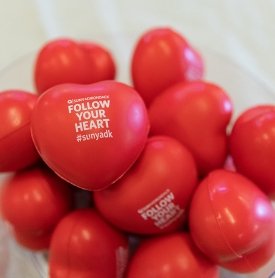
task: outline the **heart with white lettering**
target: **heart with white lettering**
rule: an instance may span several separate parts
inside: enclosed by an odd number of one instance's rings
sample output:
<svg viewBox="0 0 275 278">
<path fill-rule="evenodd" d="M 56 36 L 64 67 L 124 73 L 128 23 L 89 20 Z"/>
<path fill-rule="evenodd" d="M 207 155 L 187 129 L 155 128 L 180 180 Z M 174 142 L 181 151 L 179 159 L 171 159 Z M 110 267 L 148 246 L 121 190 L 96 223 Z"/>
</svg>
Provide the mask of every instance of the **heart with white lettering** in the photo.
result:
<svg viewBox="0 0 275 278">
<path fill-rule="evenodd" d="M 106 189 L 93 194 L 96 207 L 107 220 L 117 227 L 128 232 L 140 234 L 154 234 L 174 231 L 182 226 L 186 219 L 186 212 L 197 184 L 197 171 L 194 159 L 188 149 L 178 141 L 170 137 L 164 136 L 156 136 L 149 138 L 143 152 L 130 170 L 119 180 L 112 186 Z"/>
<path fill-rule="evenodd" d="M 99 190 L 109 186 L 123 175 L 135 161 L 143 149 L 146 141 L 149 129 L 148 115 L 143 101 L 137 92 L 132 88 L 124 84 L 114 81 L 104 81 L 88 85 L 66 84 L 53 87 L 40 96 L 34 109 L 31 124 L 31 130 L 34 143 L 39 153 L 48 166 L 62 178 L 76 186 L 88 190 Z"/>
</svg>

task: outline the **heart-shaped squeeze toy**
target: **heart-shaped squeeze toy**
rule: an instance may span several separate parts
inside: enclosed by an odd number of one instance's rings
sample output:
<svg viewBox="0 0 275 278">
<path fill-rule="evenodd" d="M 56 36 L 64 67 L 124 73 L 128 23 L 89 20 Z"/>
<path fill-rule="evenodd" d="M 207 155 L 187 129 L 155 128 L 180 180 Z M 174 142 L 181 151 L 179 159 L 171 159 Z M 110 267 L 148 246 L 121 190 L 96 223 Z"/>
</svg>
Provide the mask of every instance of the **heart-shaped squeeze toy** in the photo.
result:
<svg viewBox="0 0 275 278">
<path fill-rule="evenodd" d="M 86 209 L 76 210 L 69 214 L 61 220 L 55 230 L 51 240 L 49 262 L 49 278 L 123 278 L 128 259 L 128 241 L 126 236 L 121 232 L 117 230 L 104 221 L 94 209 Z"/>
<path fill-rule="evenodd" d="M 187 209 L 194 191 L 197 185 L 197 172 L 195 162 L 190 152 L 179 142 L 172 138 L 164 136 L 155 136 L 149 138 L 143 152 L 132 168 L 117 182 L 111 188 L 93 193 L 94 197 L 95 205 L 100 212 L 108 221 L 122 230 L 139 234 L 154 234 L 174 231 L 183 226 L 187 215 Z"/>
<path fill-rule="evenodd" d="M 31 125 L 32 136 L 36 147 L 42 158 L 59 176 L 78 187 L 88 190 L 99 190 L 107 187 L 122 176 L 135 161 L 143 149 L 146 141 L 149 128 L 148 115 L 143 101 L 137 92 L 131 87 L 115 81 L 103 81 L 89 85 L 64 84 L 53 87 L 40 96 L 34 110 Z"/>
<path fill-rule="evenodd" d="M 186 146 L 194 156 L 200 175 L 204 176 L 212 170 L 223 166 L 227 156 L 227 127 L 230 121 L 232 112 L 232 103 L 227 93 L 220 87 L 214 84 L 203 81 L 194 81 L 188 83 L 182 82 L 172 86 L 160 94 L 153 102 L 149 109 L 149 115 L 151 126 L 151 135 L 165 135 L 170 136 L 178 140 Z"/>
<path fill-rule="evenodd" d="M 39 157 L 35 149 L 30 132 L 30 121 L 33 108 L 37 99 L 37 96 L 28 92 L 20 90 L 8 90 L 0 92 L 0 172 L 10 172 L 20 170 L 30 166 L 34 164 L 38 161 Z"/>
</svg>

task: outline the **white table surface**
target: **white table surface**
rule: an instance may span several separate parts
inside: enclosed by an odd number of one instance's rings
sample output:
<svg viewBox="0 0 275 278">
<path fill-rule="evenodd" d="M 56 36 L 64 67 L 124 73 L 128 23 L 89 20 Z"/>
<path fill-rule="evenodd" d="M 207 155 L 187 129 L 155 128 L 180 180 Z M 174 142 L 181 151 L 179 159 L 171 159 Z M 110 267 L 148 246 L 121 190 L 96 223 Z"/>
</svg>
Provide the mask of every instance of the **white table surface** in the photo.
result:
<svg viewBox="0 0 275 278">
<path fill-rule="evenodd" d="M 275 93 L 275 0 L 269 0 L 168 0 L 164 1 L 158 0 L 140 0 L 136 1 L 122 0 L 9 0 L 0 0 L 0 70 L 26 54 L 36 50 L 44 43 L 50 39 L 60 36 L 91 40 L 105 43 L 104 38 L 109 37 L 107 47 L 112 49 L 112 45 L 120 46 L 123 52 L 123 41 L 129 36 L 137 37 L 149 28 L 159 26 L 171 26 L 183 34 L 195 45 L 204 46 L 217 52 L 239 64 L 267 86 Z M 250 277 L 265 278 L 259 274 Z"/>
</svg>

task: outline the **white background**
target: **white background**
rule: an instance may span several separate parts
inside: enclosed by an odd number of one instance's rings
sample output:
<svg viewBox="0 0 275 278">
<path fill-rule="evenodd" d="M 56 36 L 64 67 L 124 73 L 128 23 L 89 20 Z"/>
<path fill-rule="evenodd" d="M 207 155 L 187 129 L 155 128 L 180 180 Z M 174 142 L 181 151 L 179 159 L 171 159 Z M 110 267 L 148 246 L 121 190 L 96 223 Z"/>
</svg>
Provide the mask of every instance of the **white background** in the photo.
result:
<svg viewBox="0 0 275 278">
<path fill-rule="evenodd" d="M 179 0 L 155 0 L 151 1 L 145 0 L 133 1 L 123 0 L 11 0 L 0 0 L 0 69 L 8 65 L 19 57 L 37 49 L 50 38 L 62 36 L 101 41 L 101 34 L 108 36 L 113 43 L 120 43 L 115 39 L 130 35 L 137 37 L 149 27 L 158 26 L 171 26 L 181 32 L 192 42 L 196 45 L 201 45 L 219 52 L 237 62 L 254 74 L 256 78 L 262 80 L 275 91 L 275 60 L 274 56 L 275 46 L 275 0 L 269 0 Z M 112 44 L 108 43 L 107 47 L 112 49 Z"/>
</svg>

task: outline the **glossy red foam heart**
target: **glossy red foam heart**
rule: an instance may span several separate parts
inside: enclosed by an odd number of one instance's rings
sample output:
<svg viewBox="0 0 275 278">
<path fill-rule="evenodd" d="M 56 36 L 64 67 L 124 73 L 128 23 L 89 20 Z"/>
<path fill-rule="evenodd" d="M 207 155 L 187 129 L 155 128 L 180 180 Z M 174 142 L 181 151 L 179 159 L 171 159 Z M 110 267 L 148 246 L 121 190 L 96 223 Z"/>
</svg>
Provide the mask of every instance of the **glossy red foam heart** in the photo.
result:
<svg viewBox="0 0 275 278">
<path fill-rule="evenodd" d="M 231 118 L 232 110 L 232 104 L 230 99 L 226 92 L 220 87 L 214 84 L 203 81 L 196 81 L 187 83 L 182 82 L 175 85 L 162 92 L 153 102 L 149 108 L 149 115 L 151 126 L 151 135 L 167 135 L 175 138 L 185 145 L 192 153 L 195 159 L 200 174 L 204 175 L 214 169 L 222 167 L 227 156 L 227 135 L 226 130 Z"/>
<path fill-rule="evenodd" d="M 172 233 L 166 235 L 147 239 L 142 242 L 133 256 L 128 267 L 127 278 L 137 278 L 139 277 L 146 278 L 159 277 L 157 278 L 178 277 L 190 277 L 219 278 L 218 268 L 214 263 L 209 261 L 196 247 L 188 233 L 180 232 Z"/>
<path fill-rule="evenodd" d="M 53 87 L 40 96 L 33 112 L 31 129 L 34 142 L 39 153 L 43 159 L 60 177 L 81 188 L 89 190 L 98 190 L 106 187 L 122 176 L 138 157 L 146 142 L 149 126 L 147 112 L 143 101 L 136 91 L 130 87 L 121 83 L 113 81 L 104 81 L 89 85 L 66 84 Z"/>
<path fill-rule="evenodd" d="M 37 96 L 28 92 L 20 90 L 7 90 L 0 93 L 0 172 L 8 172 L 20 170 L 30 166 L 39 161 L 39 157 L 33 143 L 30 132 L 30 121 L 33 108 L 37 99 Z"/>
<path fill-rule="evenodd" d="M 189 222 L 191 234 L 195 242 L 202 252 L 215 262 L 235 271 L 242 272 L 249 272 L 254 271 L 265 264 L 270 259 L 274 253 L 274 236 L 275 214 L 269 199 L 256 185 L 244 176 L 237 173 L 220 169 L 211 172 L 199 185 L 193 197 L 190 208 Z"/>
<path fill-rule="evenodd" d="M 186 212 L 197 184 L 197 172 L 194 159 L 189 151 L 175 139 L 164 136 L 156 136 L 148 139 L 147 143 L 141 155 L 132 168 L 117 182 L 111 187 L 93 194 L 96 207 L 106 219 L 119 228 L 129 232 L 141 234 L 154 234 L 174 231 L 183 225 L 186 218 Z"/>
<path fill-rule="evenodd" d="M 49 269 L 49 277 L 54 278 L 66 278 L 71 277 L 88 278 L 92 277 L 97 278 L 122 278 L 124 273 L 128 258 L 128 242 L 127 237 L 104 221 L 94 209 L 79 209 L 69 214 L 61 220 L 53 234 L 50 246 Z"/>
</svg>

